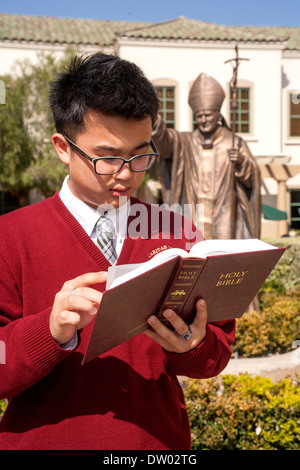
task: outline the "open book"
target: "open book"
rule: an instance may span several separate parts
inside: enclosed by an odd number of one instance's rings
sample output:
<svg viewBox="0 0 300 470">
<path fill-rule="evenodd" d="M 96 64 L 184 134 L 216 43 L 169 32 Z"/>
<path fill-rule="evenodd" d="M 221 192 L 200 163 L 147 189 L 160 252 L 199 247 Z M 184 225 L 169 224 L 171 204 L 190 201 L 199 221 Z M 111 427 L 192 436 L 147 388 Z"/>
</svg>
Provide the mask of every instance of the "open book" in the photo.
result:
<svg viewBox="0 0 300 470">
<path fill-rule="evenodd" d="M 190 325 L 195 315 L 195 303 L 201 297 L 206 301 L 208 310 L 208 322 L 220 321 L 237 318 L 243 314 L 286 249 L 275 247 L 258 239 L 243 239 L 241 240 L 212 240 L 202 241 L 193 246 L 189 253 L 181 249 L 171 248 L 161 252 L 148 261 L 140 264 L 114 266 L 109 268 L 106 289 L 93 328 L 83 363 L 88 361 L 144 331 L 148 328 L 147 318 L 155 313 L 161 321 L 167 323 L 162 314 L 166 308 L 171 308 Z"/>
<path fill-rule="evenodd" d="M 179 248 L 173 248 L 167 249 L 157 254 L 150 260 L 146 262 L 137 264 L 118 265 L 109 267 L 107 280 L 106 289 L 110 289 L 130 280 L 142 274 L 167 261 L 179 256 L 182 258 L 204 258 L 211 256 L 239 253 L 257 251 L 263 251 L 277 248 L 269 244 L 258 239 L 230 239 L 222 240 L 204 240 L 194 245 L 189 252 Z"/>
</svg>

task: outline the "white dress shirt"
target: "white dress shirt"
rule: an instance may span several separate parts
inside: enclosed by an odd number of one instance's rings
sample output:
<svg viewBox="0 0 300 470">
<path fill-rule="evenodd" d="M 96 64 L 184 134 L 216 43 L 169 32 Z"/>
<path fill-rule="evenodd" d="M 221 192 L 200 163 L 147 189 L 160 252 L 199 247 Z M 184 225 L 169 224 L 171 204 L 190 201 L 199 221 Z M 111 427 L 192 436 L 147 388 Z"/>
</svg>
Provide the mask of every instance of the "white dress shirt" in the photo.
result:
<svg viewBox="0 0 300 470">
<path fill-rule="evenodd" d="M 116 237 L 114 240 L 114 247 L 118 256 L 120 254 L 126 234 L 128 215 L 130 204 L 128 201 L 124 202 L 119 208 L 115 209 L 111 207 L 109 211 L 107 206 L 100 206 L 96 209 L 93 208 L 86 204 L 75 196 L 71 191 L 68 184 L 69 177 L 67 176 L 64 181 L 61 189 L 59 195 L 63 203 L 80 224 L 95 244 L 97 240 L 95 227 L 98 220 L 101 215 L 108 217 L 113 221 L 115 227 Z M 77 331 L 71 340 L 60 346 L 66 350 L 71 350 L 75 348 L 78 342 Z"/>
<path fill-rule="evenodd" d="M 112 206 L 108 208 L 107 206 L 99 206 L 96 210 L 76 197 L 71 191 L 68 184 L 69 177 L 67 176 L 64 181 L 61 189 L 59 195 L 64 204 L 80 224 L 95 244 L 97 240 L 95 227 L 100 215 L 104 215 L 112 220 L 114 224 L 116 235 L 116 239 L 114 239 L 114 247 L 118 256 L 119 256 L 123 245 L 124 239 L 126 235 L 128 215 L 130 204 L 128 200 L 118 208 L 114 209 Z"/>
</svg>

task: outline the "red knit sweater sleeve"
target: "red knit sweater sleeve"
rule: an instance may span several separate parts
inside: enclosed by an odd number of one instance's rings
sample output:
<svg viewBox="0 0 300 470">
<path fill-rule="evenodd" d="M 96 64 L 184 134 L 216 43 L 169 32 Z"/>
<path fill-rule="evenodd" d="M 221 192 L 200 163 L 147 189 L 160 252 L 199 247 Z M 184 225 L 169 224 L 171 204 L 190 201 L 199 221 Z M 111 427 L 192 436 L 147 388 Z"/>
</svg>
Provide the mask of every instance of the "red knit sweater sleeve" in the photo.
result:
<svg viewBox="0 0 300 470">
<path fill-rule="evenodd" d="M 30 315 L 26 317 L 22 317 L 22 299 L 17 287 L 17 283 L 13 273 L 8 264 L 2 256 L 0 256 L 0 336 L 2 356 L 0 367 L 0 399 L 9 397 L 18 394 L 38 381 L 42 378 L 60 361 L 70 353 L 65 351 L 56 344 L 50 333 L 48 320 L 51 307 L 34 315 Z"/>
<path fill-rule="evenodd" d="M 171 368 L 175 375 L 183 375 L 192 378 L 196 378 L 200 379 L 212 377 L 218 375 L 226 366 L 231 356 L 232 352 L 230 346 L 233 344 L 235 335 L 235 320 L 211 323 L 207 324 L 206 336 L 198 347 L 184 354 L 179 354 L 166 352 L 166 356 L 169 368 Z"/>
</svg>

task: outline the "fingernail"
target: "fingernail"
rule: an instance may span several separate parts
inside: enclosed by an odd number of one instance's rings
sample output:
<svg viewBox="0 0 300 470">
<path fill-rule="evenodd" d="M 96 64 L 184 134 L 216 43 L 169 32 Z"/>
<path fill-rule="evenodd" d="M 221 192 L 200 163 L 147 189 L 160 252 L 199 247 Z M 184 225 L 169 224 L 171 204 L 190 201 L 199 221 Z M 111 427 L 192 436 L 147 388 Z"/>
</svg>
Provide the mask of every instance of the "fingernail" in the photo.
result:
<svg viewBox="0 0 300 470">
<path fill-rule="evenodd" d="M 165 310 L 163 313 L 165 317 L 169 318 L 170 320 L 173 316 L 173 311 L 171 310 Z"/>
<path fill-rule="evenodd" d="M 157 322 L 157 317 L 153 315 L 151 316 L 147 319 L 147 322 L 152 326 L 154 326 Z"/>
</svg>

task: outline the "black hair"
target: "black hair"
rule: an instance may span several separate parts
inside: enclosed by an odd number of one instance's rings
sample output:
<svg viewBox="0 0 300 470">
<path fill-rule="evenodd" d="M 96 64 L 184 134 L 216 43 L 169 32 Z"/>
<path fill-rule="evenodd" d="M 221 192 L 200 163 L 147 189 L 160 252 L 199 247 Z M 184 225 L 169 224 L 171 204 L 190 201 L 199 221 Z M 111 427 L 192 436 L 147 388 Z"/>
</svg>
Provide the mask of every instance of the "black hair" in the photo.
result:
<svg viewBox="0 0 300 470">
<path fill-rule="evenodd" d="M 91 55 L 76 55 L 72 60 L 67 70 L 59 74 L 51 84 L 50 93 L 50 103 L 57 132 L 68 135 L 71 139 L 84 129 L 84 117 L 88 111 L 94 111 L 110 116 L 120 116 L 127 119 L 142 120 L 149 116 L 154 124 L 159 108 L 159 101 L 155 89 L 139 67 L 133 63 L 115 56 L 99 53 Z"/>
</svg>

